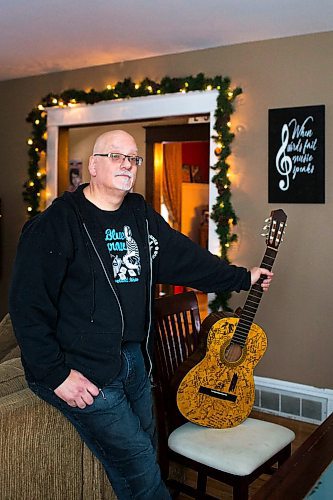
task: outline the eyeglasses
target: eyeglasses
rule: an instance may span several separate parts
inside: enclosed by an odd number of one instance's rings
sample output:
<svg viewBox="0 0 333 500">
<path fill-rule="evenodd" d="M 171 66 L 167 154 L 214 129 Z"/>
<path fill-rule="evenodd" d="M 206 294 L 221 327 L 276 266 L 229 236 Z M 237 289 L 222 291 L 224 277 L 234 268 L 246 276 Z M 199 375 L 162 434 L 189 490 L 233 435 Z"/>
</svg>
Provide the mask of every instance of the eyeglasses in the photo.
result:
<svg viewBox="0 0 333 500">
<path fill-rule="evenodd" d="M 143 162 L 143 158 L 139 156 L 120 154 L 122 153 L 104 153 L 98 154 L 96 153 L 92 155 L 95 156 L 107 157 L 111 159 L 113 163 L 118 164 L 116 165 L 121 165 L 126 161 L 126 157 L 131 165 L 132 166 L 141 166 Z"/>
</svg>

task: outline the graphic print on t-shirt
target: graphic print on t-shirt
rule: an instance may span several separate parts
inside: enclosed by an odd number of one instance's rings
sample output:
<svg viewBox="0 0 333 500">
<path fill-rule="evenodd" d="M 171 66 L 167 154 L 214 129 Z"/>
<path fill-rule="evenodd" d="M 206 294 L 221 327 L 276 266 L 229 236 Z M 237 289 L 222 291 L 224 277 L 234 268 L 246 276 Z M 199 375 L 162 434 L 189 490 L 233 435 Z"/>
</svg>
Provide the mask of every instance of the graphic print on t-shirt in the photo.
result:
<svg viewBox="0 0 333 500">
<path fill-rule="evenodd" d="M 117 231 L 114 229 L 105 229 L 105 239 L 112 261 L 113 273 L 116 283 L 138 282 L 141 271 L 141 264 L 138 246 L 132 235 L 131 227 L 125 225 L 122 231 Z"/>
</svg>

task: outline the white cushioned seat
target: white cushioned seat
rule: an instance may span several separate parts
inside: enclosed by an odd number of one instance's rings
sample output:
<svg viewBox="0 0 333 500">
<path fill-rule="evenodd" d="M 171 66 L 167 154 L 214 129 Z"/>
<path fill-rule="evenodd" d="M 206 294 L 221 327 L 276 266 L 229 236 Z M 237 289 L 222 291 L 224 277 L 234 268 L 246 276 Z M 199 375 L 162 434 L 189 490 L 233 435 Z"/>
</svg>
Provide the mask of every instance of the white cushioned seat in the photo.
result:
<svg viewBox="0 0 333 500">
<path fill-rule="evenodd" d="M 242 424 L 230 429 L 216 429 L 200 426 L 189 422 L 174 430 L 170 435 L 168 441 L 169 448 L 174 452 L 218 470 L 226 472 L 234 475 L 245 476 L 250 474 L 277 453 L 294 440 L 295 436 L 294 432 L 280 425 L 248 417 Z"/>
</svg>

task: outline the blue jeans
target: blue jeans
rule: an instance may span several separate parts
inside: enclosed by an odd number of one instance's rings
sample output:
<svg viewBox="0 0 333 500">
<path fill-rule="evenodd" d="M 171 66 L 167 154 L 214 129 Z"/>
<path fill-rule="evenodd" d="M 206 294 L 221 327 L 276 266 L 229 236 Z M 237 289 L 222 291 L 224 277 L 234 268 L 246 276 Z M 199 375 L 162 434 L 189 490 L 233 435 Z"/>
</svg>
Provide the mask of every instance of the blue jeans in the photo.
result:
<svg viewBox="0 0 333 500">
<path fill-rule="evenodd" d="M 150 382 L 147 375 L 141 350 L 140 343 L 127 343 L 122 350 L 122 362 L 121 369 L 117 377 L 110 385 L 103 387 L 92 405 L 88 405 L 83 409 L 69 406 L 50 389 L 40 384 L 30 382 L 29 386 L 39 397 L 59 409 L 75 427 L 84 441 L 94 454 L 102 463 L 112 486 L 119 500 L 169 500 L 171 496 L 162 480 L 156 457 L 156 448 L 155 429 Z"/>
</svg>

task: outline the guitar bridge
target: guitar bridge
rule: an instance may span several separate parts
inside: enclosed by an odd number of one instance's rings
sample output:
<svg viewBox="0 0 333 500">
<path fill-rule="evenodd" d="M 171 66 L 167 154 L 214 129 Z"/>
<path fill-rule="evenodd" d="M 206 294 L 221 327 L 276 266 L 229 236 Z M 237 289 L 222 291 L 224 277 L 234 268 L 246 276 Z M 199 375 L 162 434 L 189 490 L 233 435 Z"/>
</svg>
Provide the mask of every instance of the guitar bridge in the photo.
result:
<svg viewBox="0 0 333 500">
<path fill-rule="evenodd" d="M 203 394 L 220 399 L 228 401 L 234 402 L 238 399 L 236 395 L 214 389 L 208 388 L 209 387 L 200 386 L 199 391 L 199 393 Z"/>
</svg>

